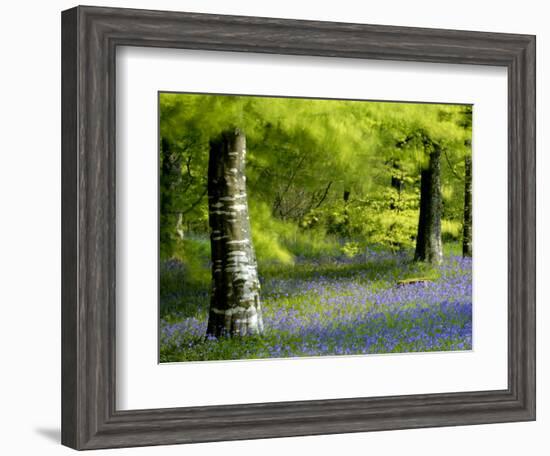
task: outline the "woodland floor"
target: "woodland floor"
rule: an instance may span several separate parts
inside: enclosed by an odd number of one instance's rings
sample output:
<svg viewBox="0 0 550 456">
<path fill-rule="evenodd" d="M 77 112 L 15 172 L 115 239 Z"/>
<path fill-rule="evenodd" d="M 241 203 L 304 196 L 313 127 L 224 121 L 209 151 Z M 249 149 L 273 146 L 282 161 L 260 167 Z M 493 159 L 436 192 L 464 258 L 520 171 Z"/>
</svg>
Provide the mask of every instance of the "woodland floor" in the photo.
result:
<svg viewBox="0 0 550 456">
<path fill-rule="evenodd" d="M 471 350 L 472 346 L 472 285 L 471 260 L 446 251 L 444 263 L 438 268 L 412 262 L 412 252 L 394 253 L 378 249 L 368 249 L 363 253 L 350 259 L 344 255 L 318 258 L 297 258 L 294 265 L 260 265 L 261 291 L 265 332 L 259 337 L 205 339 L 209 301 L 209 284 L 189 284 L 185 278 L 185 268 L 175 261 L 161 268 L 160 348 L 160 362 L 167 362 L 323 356 L 413 352 Z M 399 283 L 412 278 L 411 283 Z"/>
</svg>

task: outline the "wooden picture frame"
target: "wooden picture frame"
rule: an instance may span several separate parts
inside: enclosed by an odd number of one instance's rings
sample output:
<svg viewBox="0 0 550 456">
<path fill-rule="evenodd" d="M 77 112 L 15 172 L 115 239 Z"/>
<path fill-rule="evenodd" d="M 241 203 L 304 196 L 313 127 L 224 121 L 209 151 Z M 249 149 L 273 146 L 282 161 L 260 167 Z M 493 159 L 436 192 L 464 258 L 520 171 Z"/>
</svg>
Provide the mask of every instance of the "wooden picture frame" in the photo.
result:
<svg viewBox="0 0 550 456">
<path fill-rule="evenodd" d="M 62 12 L 62 444 L 77 449 L 90 449 L 291 436 L 535 420 L 535 36 L 323 22 L 92 7 L 78 7 Z M 119 411 L 115 405 L 115 231 L 115 49 L 122 45 L 370 59 L 501 66 L 508 69 L 508 374 L 508 388 L 504 390 L 269 403 Z"/>
</svg>

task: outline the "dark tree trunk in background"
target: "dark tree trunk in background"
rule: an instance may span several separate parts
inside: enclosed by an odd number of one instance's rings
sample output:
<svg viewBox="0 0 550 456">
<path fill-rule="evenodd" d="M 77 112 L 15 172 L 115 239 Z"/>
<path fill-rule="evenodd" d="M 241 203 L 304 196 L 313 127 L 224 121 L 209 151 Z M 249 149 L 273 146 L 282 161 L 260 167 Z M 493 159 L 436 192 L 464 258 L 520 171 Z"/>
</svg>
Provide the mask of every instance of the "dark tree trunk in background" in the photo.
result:
<svg viewBox="0 0 550 456">
<path fill-rule="evenodd" d="M 343 197 L 344 203 L 346 203 L 350 200 L 349 199 L 351 192 L 350 190 L 345 189 L 343 193 Z"/>
<path fill-rule="evenodd" d="M 403 180 L 398 176 L 393 175 L 391 179 L 391 186 L 399 192 L 400 194 L 403 188 Z"/>
<path fill-rule="evenodd" d="M 421 172 L 420 206 L 418 229 L 415 256 L 415 260 L 420 261 L 425 261 L 434 264 L 440 264 L 442 260 L 441 219 L 442 206 L 441 185 L 441 179 L 440 175 L 441 171 L 441 150 L 439 146 L 435 145 L 433 151 L 430 153 L 429 164 L 427 168 Z"/>
<path fill-rule="evenodd" d="M 246 149 L 245 134 L 237 128 L 223 133 L 215 140 L 211 141 L 208 174 L 208 196 L 210 233 L 211 239 L 212 283 L 211 298 L 207 334 L 218 337 L 225 335 L 234 336 L 238 335 L 242 336 L 262 333 L 263 327 L 256 259 L 252 243 L 247 200 L 245 171 Z"/>
<path fill-rule="evenodd" d="M 403 189 L 404 185 L 400 163 L 396 161 L 392 161 L 392 168 L 394 171 L 391 178 L 391 186 L 399 192 L 397 193 L 401 193 Z"/>
<path fill-rule="evenodd" d="M 160 212 L 161 216 L 168 214 L 171 209 L 171 193 L 168 191 L 170 186 L 170 180 L 172 177 L 172 167 L 170 161 L 168 142 L 163 138 L 161 141 L 161 162 L 160 185 L 162 190 L 160 194 Z M 163 226 L 161 222 L 161 227 Z"/>
<path fill-rule="evenodd" d="M 160 196 L 160 244 L 164 249 L 161 254 L 169 257 L 173 252 L 174 242 L 174 235 L 177 231 L 179 218 L 175 210 L 173 197 L 181 178 L 181 156 L 175 153 L 166 139 L 163 138 L 161 142 L 161 149 Z"/>
<path fill-rule="evenodd" d="M 463 239 L 463 257 L 472 257 L 472 164 L 471 157 L 465 157 L 465 178 L 464 201 Z"/>
<path fill-rule="evenodd" d="M 392 165 L 393 173 L 391 179 L 391 187 L 397 191 L 397 200 L 392 199 L 390 203 L 390 209 L 394 210 L 399 208 L 401 199 L 401 195 L 404 185 L 401 170 L 400 164 L 394 161 L 393 160 Z"/>
<path fill-rule="evenodd" d="M 344 207 L 343 212 L 343 220 L 341 226 L 341 233 L 345 236 L 349 236 L 349 201 L 351 193 L 351 190 L 347 189 L 344 189 L 343 196 Z"/>
</svg>

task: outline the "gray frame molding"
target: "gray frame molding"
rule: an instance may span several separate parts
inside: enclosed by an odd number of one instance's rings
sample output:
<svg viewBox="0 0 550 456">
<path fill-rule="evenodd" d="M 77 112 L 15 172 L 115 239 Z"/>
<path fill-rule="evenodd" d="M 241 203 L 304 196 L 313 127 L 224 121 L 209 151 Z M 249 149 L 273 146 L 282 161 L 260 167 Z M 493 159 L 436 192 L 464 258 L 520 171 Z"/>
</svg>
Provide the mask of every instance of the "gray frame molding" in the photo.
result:
<svg viewBox="0 0 550 456">
<path fill-rule="evenodd" d="M 78 7 L 62 12 L 62 443 L 76 449 L 105 448 L 291 436 L 535 420 L 535 36 L 384 26 L 93 7 Z M 507 390 L 401 396 L 121 411 L 115 409 L 115 48 L 119 45 L 393 60 L 505 66 L 508 70 L 509 98 L 508 205 L 509 211 L 508 314 L 508 386 Z"/>
</svg>

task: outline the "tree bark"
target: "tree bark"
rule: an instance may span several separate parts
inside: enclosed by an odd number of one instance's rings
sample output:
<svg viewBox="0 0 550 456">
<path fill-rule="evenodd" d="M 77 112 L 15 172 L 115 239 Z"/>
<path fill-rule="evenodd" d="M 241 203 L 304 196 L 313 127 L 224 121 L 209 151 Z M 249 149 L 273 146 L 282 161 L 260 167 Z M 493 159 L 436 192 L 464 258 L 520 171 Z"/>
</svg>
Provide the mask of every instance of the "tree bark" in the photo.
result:
<svg viewBox="0 0 550 456">
<path fill-rule="evenodd" d="M 161 255 L 170 257 L 173 254 L 175 241 L 178 234 L 178 216 L 174 210 L 174 192 L 176 191 L 181 178 L 181 156 L 175 153 L 166 139 L 162 138 L 160 151 L 161 157 L 160 182 L 160 237 Z"/>
<path fill-rule="evenodd" d="M 418 261 L 425 261 L 434 264 L 440 264 L 443 259 L 441 233 L 441 217 L 442 207 L 441 184 L 441 150 L 439 146 L 434 144 L 433 150 L 430 154 L 428 167 L 421 171 L 420 207 L 416 247 L 414 259 Z"/>
<path fill-rule="evenodd" d="M 399 210 L 401 199 L 401 194 L 403 190 L 404 185 L 403 176 L 402 178 L 401 168 L 398 162 L 392 160 L 392 166 L 393 172 L 391 178 L 391 187 L 395 189 L 397 193 L 397 200 L 391 198 L 390 205 L 390 210 Z"/>
<path fill-rule="evenodd" d="M 471 157 L 465 157 L 465 179 L 464 202 L 463 238 L 463 257 L 472 257 L 472 166 Z"/>
<path fill-rule="evenodd" d="M 256 260 L 252 242 L 246 190 L 245 163 L 246 159 L 246 141 L 244 132 L 238 129 L 225 132 L 210 143 L 210 152 L 208 172 L 208 196 L 210 233 L 211 239 L 212 283 L 211 297 L 207 335 L 218 336 L 243 336 L 262 333 L 263 325 Z"/>
</svg>

